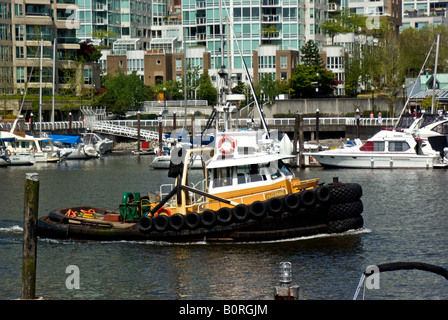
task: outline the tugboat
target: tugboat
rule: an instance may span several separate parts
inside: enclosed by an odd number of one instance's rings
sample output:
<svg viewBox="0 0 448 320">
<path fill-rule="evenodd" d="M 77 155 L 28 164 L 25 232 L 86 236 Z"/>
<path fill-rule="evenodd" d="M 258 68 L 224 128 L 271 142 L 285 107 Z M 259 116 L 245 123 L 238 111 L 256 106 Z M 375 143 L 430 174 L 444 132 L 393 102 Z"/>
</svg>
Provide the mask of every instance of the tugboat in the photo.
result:
<svg viewBox="0 0 448 320">
<path fill-rule="evenodd" d="M 74 207 L 55 210 L 38 220 L 38 236 L 46 238 L 101 240 L 145 240 L 175 242 L 194 242 L 201 241 L 234 242 L 273 241 L 319 234 L 344 232 L 348 230 L 362 228 L 362 189 L 360 184 L 335 182 L 325 185 L 317 179 L 303 180 L 294 177 L 283 161 L 294 156 L 279 153 L 268 129 L 252 83 L 249 81 L 254 102 L 260 116 L 263 130 L 239 130 L 231 127 L 233 111 L 237 111 L 237 104 L 230 94 L 228 83 L 228 73 L 223 65 L 218 74 L 218 102 L 208 122 L 204 132 L 215 122 L 212 146 L 188 149 L 179 148 L 172 151 L 168 173 L 169 177 L 175 178 L 175 185 L 161 185 L 159 195 L 124 192 L 118 212 L 88 207 Z M 194 175 L 189 172 L 197 159 L 201 159 L 203 177 L 197 181 L 192 181 Z M 250 80 L 249 70 L 245 66 L 246 76 Z M 222 121 L 217 120 L 222 115 Z"/>
<path fill-rule="evenodd" d="M 363 210 L 361 186 L 355 183 L 342 184 L 336 181 L 329 184 L 320 183 L 319 179 L 301 180 L 295 177 L 282 160 L 292 157 L 269 151 L 270 145 L 257 144 L 262 133 L 256 131 L 250 132 L 223 132 L 218 134 L 215 147 L 205 147 L 193 149 L 176 149 L 172 154 L 168 176 L 175 178 L 175 183 L 156 199 L 152 193 L 145 194 L 129 192 L 125 192 L 118 211 L 112 211 L 85 206 L 60 209 L 50 212 L 48 216 L 40 218 L 38 224 L 39 237 L 48 238 L 93 240 L 146 240 L 176 242 L 215 241 L 237 242 L 258 241 L 272 241 L 326 233 L 338 233 L 363 227 L 363 219 L 361 215 Z M 203 179 L 193 185 L 189 184 L 189 164 L 196 157 L 201 157 L 203 165 Z"/>
</svg>

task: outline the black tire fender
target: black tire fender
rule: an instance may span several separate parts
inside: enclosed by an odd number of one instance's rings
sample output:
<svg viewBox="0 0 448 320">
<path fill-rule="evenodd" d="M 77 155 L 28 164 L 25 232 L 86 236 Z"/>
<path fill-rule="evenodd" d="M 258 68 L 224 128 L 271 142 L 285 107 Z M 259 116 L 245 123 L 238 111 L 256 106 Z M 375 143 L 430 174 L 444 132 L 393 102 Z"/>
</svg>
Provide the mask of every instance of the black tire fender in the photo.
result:
<svg viewBox="0 0 448 320">
<path fill-rule="evenodd" d="M 260 219 L 264 217 L 267 213 L 267 206 L 266 202 L 257 200 L 252 203 L 249 208 L 251 216 L 252 217 L 255 219 Z"/>
<path fill-rule="evenodd" d="M 182 229 L 184 225 L 185 219 L 184 215 L 177 213 L 170 216 L 169 217 L 169 225 L 173 230 L 178 231 Z"/>
<path fill-rule="evenodd" d="M 284 206 L 283 199 L 278 197 L 274 197 L 276 198 L 272 198 L 267 201 L 267 208 L 270 215 L 276 216 L 282 214 L 284 210 Z"/>
<path fill-rule="evenodd" d="M 298 195 L 292 193 L 287 195 L 283 198 L 285 211 L 289 212 L 298 210 L 300 206 L 300 199 Z"/>
<path fill-rule="evenodd" d="M 326 204 L 330 201 L 331 193 L 330 189 L 326 186 L 318 186 L 315 191 L 317 200 L 319 204 Z"/>
<path fill-rule="evenodd" d="M 201 223 L 201 219 L 198 213 L 194 212 L 189 212 L 185 217 L 184 222 L 187 228 L 188 228 L 192 230 L 196 229 L 199 227 Z"/>
<path fill-rule="evenodd" d="M 139 229 L 142 233 L 146 233 L 150 231 L 153 228 L 154 224 L 153 218 L 149 216 L 144 216 L 139 219 Z"/>
<path fill-rule="evenodd" d="M 315 190 L 309 189 L 303 191 L 299 194 L 300 196 L 300 202 L 304 207 L 308 208 L 313 207 L 316 203 L 316 194 Z"/>
<path fill-rule="evenodd" d="M 214 226 L 215 225 L 217 220 L 216 216 L 216 212 L 212 210 L 207 209 L 205 210 L 204 210 L 200 216 L 202 225 L 205 227 L 209 228 Z"/>
<path fill-rule="evenodd" d="M 154 218 L 154 228 L 158 231 L 162 232 L 166 230 L 169 224 L 169 216 L 165 215 L 158 215 L 158 216 Z"/>
<path fill-rule="evenodd" d="M 224 207 L 222 208 L 221 208 L 217 211 L 216 216 L 217 220 L 220 225 L 227 225 L 231 223 L 232 219 L 232 210 L 228 207 Z"/>
<path fill-rule="evenodd" d="M 232 211 L 232 215 L 235 221 L 239 222 L 243 222 L 248 220 L 250 214 L 249 209 L 246 205 L 242 204 L 238 204 L 238 205 L 234 207 Z"/>
</svg>

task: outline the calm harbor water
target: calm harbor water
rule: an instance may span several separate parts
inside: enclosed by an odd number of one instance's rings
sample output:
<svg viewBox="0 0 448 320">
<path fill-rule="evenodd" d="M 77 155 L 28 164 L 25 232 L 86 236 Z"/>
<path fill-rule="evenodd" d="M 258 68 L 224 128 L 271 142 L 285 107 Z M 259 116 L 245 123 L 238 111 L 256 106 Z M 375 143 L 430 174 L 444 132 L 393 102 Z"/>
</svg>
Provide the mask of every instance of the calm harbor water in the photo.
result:
<svg viewBox="0 0 448 320">
<path fill-rule="evenodd" d="M 401 261 L 417 261 L 448 267 L 448 199 L 447 194 L 448 170 L 364 170 L 308 168 L 294 172 L 303 179 L 319 177 L 322 182 L 332 182 L 333 177 L 339 177 L 340 182 L 356 182 L 363 186 L 364 226 L 362 230 L 334 236 L 321 236 L 270 243 L 232 244 L 172 244 L 152 242 L 82 242 L 39 239 L 37 265 L 37 295 L 46 299 L 142 299 L 162 300 L 187 299 L 191 300 L 214 299 L 268 300 L 273 298 L 273 288 L 278 285 L 278 266 L 281 261 L 291 261 L 293 270 L 293 285 L 301 285 L 301 299 L 352 299 L 361 274 L 370 265 Z M 149 166 L 153 156 L 111 155 L 100 159 L 49 164 L 37 164 L 31 167 L 9 167 L 0 169 L 0 299 L 15 299 L 21 297 L 22 229 L 25 172 L 38 172 L 40 180 L 39 217 L 53 209 L 77 205 L 89 205 L 102 208 L 117 209 L 124 191 L 138 192 L 157 191 L 160 184 L 172 182 L 165 170 L 152 170 Z M 366 291 L 365 299 L 448 299 L 448 286 L 445 279 L 435 274 L 419 271 L 399 271 L 381 274 L 380 289 Z M 69 290 L 66 286 L 66 267 L 76 265 L 80 272 L 80 288 Z"/>
</svg>

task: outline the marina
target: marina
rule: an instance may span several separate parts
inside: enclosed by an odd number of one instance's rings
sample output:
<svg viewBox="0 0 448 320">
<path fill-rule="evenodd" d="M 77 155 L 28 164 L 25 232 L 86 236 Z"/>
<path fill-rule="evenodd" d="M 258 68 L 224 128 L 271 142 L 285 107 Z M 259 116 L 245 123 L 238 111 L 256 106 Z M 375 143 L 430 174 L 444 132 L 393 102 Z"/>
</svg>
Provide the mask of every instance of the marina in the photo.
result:
<svg viewBox="0 0 448 320">
<path fill-rule="evenodd" d="M 301 300 L 352 300 L 361 273 L 370 265 L 399 261 L 419 261 L 445 267 L 448 255 L 446 185 L 448 174 L 445 170 L 391 170 L 307 168 L 292 170 L 301 179 L 319 178 L 321 182 L 331 183 L 336 176 L 341 181 L 357 182 L 363 187 L 364 223 L 363 229 L 335 235 L 318 235 L 287 240 L 224 244 L 212 244 L 200 241 L 189 243 L 169 243 L 162 241 L 83 241 L 38 239 L 37 275 L 36 294 L 47 299 L 60 299 L 64 300 L 91 299 L 151 300 L 240 299 L 272 300 L 272 290 L 278 283 L 278 264 L 284 260 L 292 263 L 292 283 L 301 287 Z M 0 299 L 14 299 L 20 297 L 24 175 L 28 172 L 37 172 L 40 176 L 39 218 L 54 209 L 83 204 L 103 208 L 118 209 L 117 199 L 121 199 L 124 192 L 154 189 L 161 183 L 172 183 L 165 170 L 154 170 L 149 168 L 154 156 L 116 155 L 112 154 L 99 159 L 75 160 L 58 163 L 36 163 L 33 167 L 15 166 L 0 168 L 0 246 L 0 262 L 3 275 L 0 279 Z M 445 279 L 436 275 L 414 271 L 408 271 L 391 276 L 387 273 L 381 276 L 380 290 L 369 290 L 367 299 L 446 299 L 448 292 Z M 79 290 L 70 290 L 66 288 L 67 266 L 79 267 L 81 281 Z"/>
</svg>

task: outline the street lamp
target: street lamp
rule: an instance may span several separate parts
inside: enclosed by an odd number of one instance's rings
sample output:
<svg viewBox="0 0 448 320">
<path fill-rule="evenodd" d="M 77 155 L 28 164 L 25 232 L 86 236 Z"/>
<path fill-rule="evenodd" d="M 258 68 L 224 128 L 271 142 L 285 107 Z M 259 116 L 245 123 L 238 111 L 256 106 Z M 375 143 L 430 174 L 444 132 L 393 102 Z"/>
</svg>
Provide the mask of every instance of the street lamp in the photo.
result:
<svg viewBox="0 0 448 320">
<path fill-rule="evenodd" d="M 355 119 L 356 119 L 357 131 L 357 138 L 361 137 L 360 136 L 360 112 L 358 107 L 356 110 Z"/>
<path fill-rule="evenodd" d="M 167 107 L 166 92 L 167 88 L 166 90 L 166 87 L 163 87 L 163 91 L 164 107 L 163 116 L 166 116 L 168 114 Z"/>
</svg>

